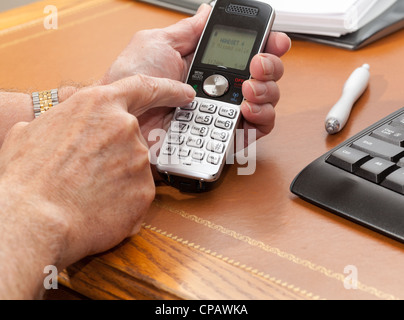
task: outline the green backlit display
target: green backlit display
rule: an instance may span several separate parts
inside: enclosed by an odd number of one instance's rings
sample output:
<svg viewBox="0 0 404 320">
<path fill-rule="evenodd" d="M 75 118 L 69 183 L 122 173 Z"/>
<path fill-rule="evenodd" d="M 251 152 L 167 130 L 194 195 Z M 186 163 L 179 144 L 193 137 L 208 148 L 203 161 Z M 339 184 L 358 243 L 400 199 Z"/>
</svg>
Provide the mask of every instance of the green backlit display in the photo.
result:
<svg viewBox="0 0 404 320">
<path fill-rule="evenodd" d="M 247 30 L 226 26 L 218 25 L 215 26 L 208 42 L 207 47 L 201 61 L 202 63 L 212 65 L 241 70 L 245 70 L 258 33 L 252 30 Z"/>
</svg>

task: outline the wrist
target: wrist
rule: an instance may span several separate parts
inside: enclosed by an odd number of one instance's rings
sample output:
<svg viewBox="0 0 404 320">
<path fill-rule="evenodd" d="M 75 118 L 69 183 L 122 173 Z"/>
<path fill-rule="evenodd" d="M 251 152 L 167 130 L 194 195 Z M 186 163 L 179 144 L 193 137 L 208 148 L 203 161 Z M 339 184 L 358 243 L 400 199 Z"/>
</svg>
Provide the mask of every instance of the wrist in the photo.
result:
<svg viewBox="0 0 404 320">
<path fill-rule="evenodd" d="M 73 95 L 80 91 L 81 89 L 91 87 L 100 86 L 106 84 L 103 79 L 86 84 L 78 84 L 74 83 L 74 85 L 63 85 L 58 89 L 59 103 L 62 103 Z"/>
<path fill-rule="evenodd" d="M 68 233 L 68 223 L 64 219 L 65 215 L 59 208 L 36 194 L 27 190 L 16 182 L 11 184 L 3 179 L 0 182 L 0 242 L 2 249 L 0 253 L 0 289 L 0 298 L 15 299 L 26 299 L 39 298 L 44 290 L 43 280 L 46 275 L 44 271 L 45 266 L 54 265 L 59 271 L 66 266 L 64 254 L 65 250 L 65 239 Z"/>
</svg>

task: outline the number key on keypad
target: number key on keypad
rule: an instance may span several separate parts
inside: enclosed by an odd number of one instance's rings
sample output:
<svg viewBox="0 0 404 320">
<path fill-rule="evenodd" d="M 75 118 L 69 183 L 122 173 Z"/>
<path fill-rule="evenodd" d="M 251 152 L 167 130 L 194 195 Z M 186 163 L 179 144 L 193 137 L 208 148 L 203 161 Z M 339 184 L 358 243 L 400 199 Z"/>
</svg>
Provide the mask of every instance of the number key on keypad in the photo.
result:
<svg viewBox="0 0 404 320">
<path fill-rule="evenodd" d="M 205 103 L 201 104 L 201 105 L 199 109 L 201 112 L 210 113 L 212 114 L 216 112 L 217 106 L 215 104 L 209 103 Z"/>
<path fill-rule="evenodd" d="M 232 128 L 233 124 L 233 122 L 231 120 L 223 118 L 218 118 L 215 122 L 215 126 L 222 129 L 230 130 Z"/>
<path fill-rule="evenodd" d="M 196 115 L 195 122 L 201 124 L 209 125 L 211 124 L 213 119 L 212 115 L 202 114 Z"/>
<path fill-rule="evenodd" d="M 211 138 L 217 140 L 224 142 L 228 139 L 229 134 L 228 131 L 226 131 L 218 129 L 214 129 L 211 134 Z"/>
<path fill-rule="evenodd" d="M 198 104 L 198 102 L 196 101 L 192 101 L 192 102 L 185 106 L 181 107 L 182 110 L 195 110 Z"/>
<path fill-rule="evenodd" d="M 180 121 L 191 121 L 193 116 L 193 113 L 188 111 L 179 111 L 175 116 L 175 120 Z"/>
<path fill-rule="evenodd" d="M 192 136 L 188 137 L 187 142 L 186 141 L 187 146 L 198 148 L 202 148 L 204 143 L 204 141 L 202 138 L 194 137 L 190 137 Z"/>
<path fill-rule="evenodd" d="M 191 132 L 194 135 L 202 136 L 206 136 L 209 130 L 208 127 L 204 126 L 198 126 L 196 125 L 192 127 Z"/>
<path fill-rule="evenodd" d="M 237 110 L 231 107 L 225 106 L 223 106 L 220 108 L 219 115 L 229 118 L 234 119 L 237 114 Z"/>
<path fill-rule="evenodd" d="M 187 123 L 186 123 L 175 121 L 176 122 L 172 122 L 171 127 L 171 131 L 177 133 L 183 133 L 187 131 L 189 126 Z"/>
</svg>

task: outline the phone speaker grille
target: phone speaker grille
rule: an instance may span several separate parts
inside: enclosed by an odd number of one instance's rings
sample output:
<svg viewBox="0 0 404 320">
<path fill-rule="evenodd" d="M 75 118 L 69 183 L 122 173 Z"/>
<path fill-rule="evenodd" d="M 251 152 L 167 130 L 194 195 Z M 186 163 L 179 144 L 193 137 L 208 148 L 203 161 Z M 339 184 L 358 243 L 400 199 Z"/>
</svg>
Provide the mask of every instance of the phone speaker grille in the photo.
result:
<svg viewBox="0 0 404 320">
<path fill-rule="evenodd" d="M 257 8 L 245 6 L 233 4 L 229 4 L 225 10 L 227 13 L 234 14 L 249 16 L 254 16 L 258 15 L 259 10 Z"/>
</svg>

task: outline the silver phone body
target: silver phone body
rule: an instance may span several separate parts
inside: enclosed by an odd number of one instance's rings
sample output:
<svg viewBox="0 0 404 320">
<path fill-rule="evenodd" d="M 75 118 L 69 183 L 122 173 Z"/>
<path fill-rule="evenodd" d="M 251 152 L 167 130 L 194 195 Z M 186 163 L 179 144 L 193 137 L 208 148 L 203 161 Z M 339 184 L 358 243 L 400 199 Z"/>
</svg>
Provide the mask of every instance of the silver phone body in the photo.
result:
<svg viewBox="0 0 404 320">
<path fill-rule="evenodd" d="M 186 82 L 193 86 L 197 92 L 196 98 L 190 105 L 176 108 L 173 120 L 163 142 L 157 162 L 157 170 L 168 177 L 172 176 L 181 177 L 207 182 L 213 182 L 219 179 L 227 158 L 233 154 L 235 133 L 241 118 L 240 106 L 243 100 L 241 89 L 242 83 L 250 78 L 249 69 L 249 63 L 254 55 L 264 51 L 276 13 L 264 0 L 217 0 L 214 5 L 196 50 L 194 57 Z M 254 18 L 263 11 L 269 14 L 265 17 L 261 17 L 259 23 Z M 215 58 L 215 52 L 220 52 L 222 61 Z M 243 52 L 243 57 L 239 58 L 233 51 Z M 234 54 L 224 56 L 229 49 Z M 252 46 L 250 54 L 246 53 L 249 46 Z M 254 30 L 259 24 L 260 29 Z M 240 28 L 243 24 L 248 27 Z"/>
</svg>

